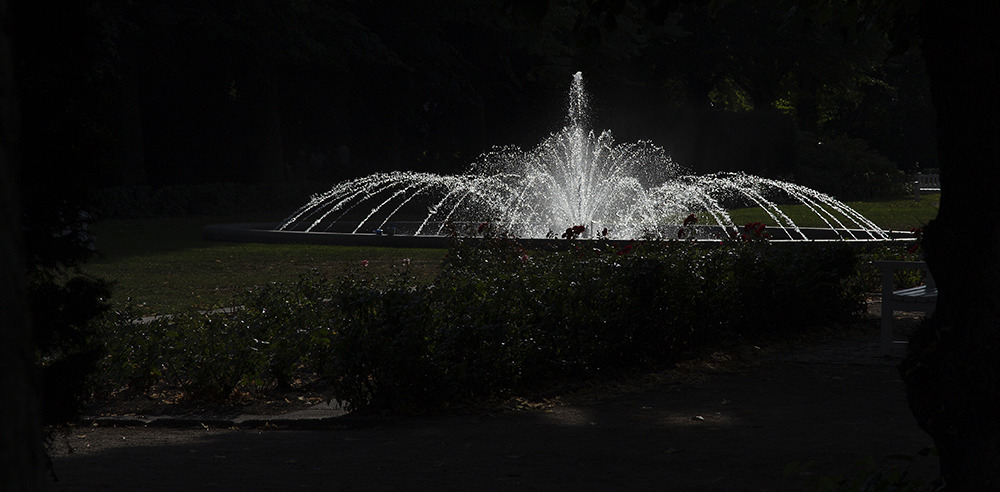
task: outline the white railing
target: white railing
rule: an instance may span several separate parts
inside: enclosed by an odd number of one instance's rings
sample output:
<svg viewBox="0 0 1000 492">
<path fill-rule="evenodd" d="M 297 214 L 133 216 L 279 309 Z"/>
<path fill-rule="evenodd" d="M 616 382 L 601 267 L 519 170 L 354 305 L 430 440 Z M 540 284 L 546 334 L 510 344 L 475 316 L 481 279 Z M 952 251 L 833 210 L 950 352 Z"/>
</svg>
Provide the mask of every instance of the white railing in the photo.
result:
<svg viewBox="0 0 1000 492">
<path fill-rule="evenodd" d="M 915 201 L 920 201 L 921 192 L 939 192 L 941 191 L 939 174 L 929 174 L 917 173 L 917 179 L 914 183 L 914 191 Z"/>
</svg>

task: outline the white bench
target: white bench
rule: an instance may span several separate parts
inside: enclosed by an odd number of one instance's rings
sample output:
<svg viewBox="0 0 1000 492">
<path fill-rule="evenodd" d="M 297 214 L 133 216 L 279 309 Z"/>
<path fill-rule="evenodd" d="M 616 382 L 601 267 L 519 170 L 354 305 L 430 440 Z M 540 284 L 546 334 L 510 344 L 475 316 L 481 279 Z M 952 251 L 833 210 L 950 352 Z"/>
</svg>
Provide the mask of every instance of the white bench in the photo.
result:
<svg viewBox="0 0 1000 492">
<path fill-rule="evenodd" d="M 893 316 L 893 311 L 923 312 L 928 315 L 932 314 L 936 306 L 937 296 L 937 290 L 935 282 L 924 261 L 875 261 L 875 265 L 880 268 L 882 276 L 881 333 L 880 347 L 883 354 L 888 355 L 894 342 L 892 334 Z M 896 270 L 921 270 L 927 272 L 925 285 L 899 290 L 894 290 L 894 278 Z"/>
<path fill-rule="evenodd" d="M 922 192 L 941 192 L 940 181 L 940 174 L 927 174 L 917 173 L 917 179 L 914 183 L 914 191 L 915 201 L 920 201 L 920 196 Z"/>
</svg>

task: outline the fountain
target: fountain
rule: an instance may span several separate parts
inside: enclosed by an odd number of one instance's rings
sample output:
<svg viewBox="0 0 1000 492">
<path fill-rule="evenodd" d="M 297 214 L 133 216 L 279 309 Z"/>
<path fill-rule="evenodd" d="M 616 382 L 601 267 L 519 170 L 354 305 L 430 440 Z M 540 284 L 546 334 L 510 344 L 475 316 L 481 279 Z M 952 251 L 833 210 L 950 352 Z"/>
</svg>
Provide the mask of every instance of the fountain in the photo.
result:
<svg viewBox="0 0 1000 492">
<path fill-rule="evenodd" d="M 440 246 L 449 227 L 488 223 L 519 238 L 553 238 L 566 229 L 582 226 L 583 238 L 599 234 L 606 239 L 675 238 L 689 231 L 701 239 L 715 241 L 741 232 L 741 226 L 733 222 L 728 210 L 741 207 L 759 207 L 768 218 L 768 232 L 778 241 L 841 240 L 858 241 L 885 241 L 892 236 L 849 206 L 821 192 L 792 183 L 739 173 L 688 175 L 662 149 L 647 141 L 617 144 L 609 130 L 596 133 L 590 129 L 582 74 L 576 73 L 572 81 L 566 126 L 527 151 L 514 147 L 498 147 L 480 157 L 464 175 L 446 175 L 401 171 L 380 173 L 336 184 L 329 191 L 316 195 L 272 230 L 232 235 L 234 227 L 206 229 L 205 238 L 266 241 Z M 821 228 L 799 228 L 778 204 L 801 204 L 826 226 Z M 700 223 L 696 228 L 690 226 L 693 217 Z M 238 225 L 234 229 L 260 229 Z"/>
</svg>

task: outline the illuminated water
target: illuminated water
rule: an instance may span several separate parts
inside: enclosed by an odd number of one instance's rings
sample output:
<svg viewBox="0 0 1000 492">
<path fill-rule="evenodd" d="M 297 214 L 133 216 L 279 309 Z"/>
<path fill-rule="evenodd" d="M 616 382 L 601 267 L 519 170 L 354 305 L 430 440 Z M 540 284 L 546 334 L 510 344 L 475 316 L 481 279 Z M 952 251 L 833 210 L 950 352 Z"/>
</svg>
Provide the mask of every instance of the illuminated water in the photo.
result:
<svg viewBox="0 0 1000 492">
<path fill-rule="evenodd" d="M 585 236 L 607 231 L 608 238 L 674 237 L 686 218 L 695 213 L 699 225 L 718 225 L 716 236 L 742 230 L 742 224 L 735 224 L 726 210 L 742 207 L 759 207 L 769 219 L 767 227 L 784 231 L 790 239 L 808 239 L 798 226 L 778 208 L 778 204 L 802 204 L 844 239 L 888 239 L 887 233 L 845 204 L 821 192 L 791 183 L 739 173 L 688 175 L 662 149 L 649 142 L 617 143 L 608 129 L 598 133 L 590 129 L 582 73 L 576 73 L 570 91 L 567 124 L 529 151 L 503 146 L 481 156 L 463 175 L 450 175 L 410 172 L 379 173 L 337 184 L 327 192 L 318 194 L 284 221 L 277 229 L 314 232 L 346 229 L 355 233 L 390 230 L 401 220 L 413 221 L 410 233 L 418 235 L 442 235 L 451 224 L 487 222 L 518 237 L 552 237 L 573 226 L 587 227 Z"/>
</svg>

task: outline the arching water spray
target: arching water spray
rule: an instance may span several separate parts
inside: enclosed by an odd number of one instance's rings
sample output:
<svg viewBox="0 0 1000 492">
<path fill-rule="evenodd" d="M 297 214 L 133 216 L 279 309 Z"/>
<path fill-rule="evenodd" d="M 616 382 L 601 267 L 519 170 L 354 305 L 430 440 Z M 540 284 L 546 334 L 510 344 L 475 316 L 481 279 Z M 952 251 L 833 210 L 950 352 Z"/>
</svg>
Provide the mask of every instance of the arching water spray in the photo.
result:
<svg viewBox="0 0 1000 492">
<path fill-rule="evenodd" d="M 594 132 L 590 127 L 588 96 L 584 88 L 582 72 L 574 74 L 569 94 L 566 126 L 527 151 L 514 147 L 499 147 L 479 157 L 464 175 L 450 175 L 410 172 L 380 173 L 339 183 L 328 191 L 315 196 L 278 226 L 279 230 L 314 232 L 330 230 L 335 224 L 351 219 L 353 233 L 385 228 L 394 220 L 413 220 L 420 224 L 413 234 L 439 235 L 446 221 L 495 222 L 519 237 L 547 237 L 579 224 L 598 231 L 606 229 L 611 239 L 629 239 L 652 236 L 669 237 L 690 213 L 698 214 L 700 224 L 716 224 L 719 236 L 738 231 L 726 209 L 741 206 L 759 207 L 772 220 L 771 226 L 785 232 L 790 239 L 808 239 L 777 204 L 800 203 L 843 239 L 889 239 L 888 234 L 849 206 L 825 194 L 797 184 L 738 173 L 720 173 L 701 176 L 689 176 L 661 148 L 647 141 L 616 143 L 610 131 Z"/>
</svg>

